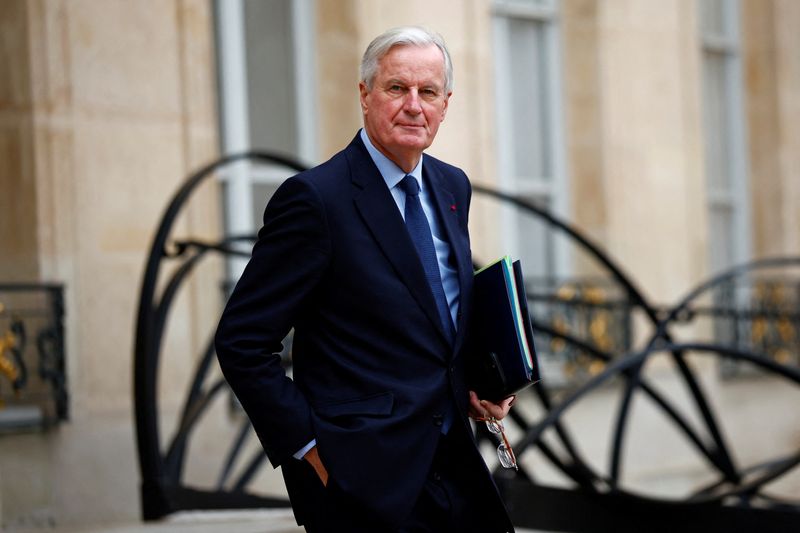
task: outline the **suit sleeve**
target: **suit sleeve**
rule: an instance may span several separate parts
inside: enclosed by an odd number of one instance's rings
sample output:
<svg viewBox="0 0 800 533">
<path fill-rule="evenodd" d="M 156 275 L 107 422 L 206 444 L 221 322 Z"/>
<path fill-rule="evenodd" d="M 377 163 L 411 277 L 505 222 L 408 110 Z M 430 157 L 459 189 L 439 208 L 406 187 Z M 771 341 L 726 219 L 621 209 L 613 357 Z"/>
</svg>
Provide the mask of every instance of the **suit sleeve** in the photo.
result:
<svg viewBox="0 0 800 533">
<path fill-rule="evenodd" d="M 330 257 L 330 242 L 323 205 L 317 192 L 311 184 L 297 177 L 288 179 L 276 192 L 265 210 L 264 222 L 250 260 L 223 312 L 215 338 L 216 351 L 224 375 L 246 412 L 272 464 L 277 467 L 314 438 L 310 407 L 302 392 L 283 370 L 280 359 L 281 343 L 303 312 L 303 306 L 323 275 Z"/>
</svg>

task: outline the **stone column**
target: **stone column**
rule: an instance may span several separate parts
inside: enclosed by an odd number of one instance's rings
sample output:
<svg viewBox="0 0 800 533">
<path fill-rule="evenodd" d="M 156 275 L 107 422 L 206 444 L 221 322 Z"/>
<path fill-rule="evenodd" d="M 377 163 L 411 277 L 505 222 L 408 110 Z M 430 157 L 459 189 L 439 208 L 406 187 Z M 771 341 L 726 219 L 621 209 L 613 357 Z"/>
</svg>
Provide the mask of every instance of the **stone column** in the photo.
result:
<svg viewBox="0 0 800 533">
<path fill-rule="evenodd" d="M 775 0 L 775 45 L 777 72 L 777 93 L 780 112 L 778 154 L 780 172 L 786 187 L 786 193 L 783 198 L 783 214 L 786 231 L 781 252 L 785 254 L 800 254 L 800 98 L 800 53 L 800 34 L 796 28 L 800 19 L 800 3 L 790 0 Z"/>
<path fill-rule="evenodd" d="M 800 184 L 800 127 L 800 107 L 796 98 L 800 90 L 800 59 L 797 53 L 800 42 L 795 26 L 800 17 L 797 2 L 782 2 L 775 0 L 745 0 L 742 5 L 743 42 L 745 62 L 751 191 L 752 196 L 754 252 L 757 257 L 800 253 Z"/>
<path fill-rule="evenodd" d="M 37 279 L 39 269 L 37 243 L 37 185 L 34 176 L 34 143 L 33 120 L 32 67 L 30 60 L 31 41 L 27 24 L 29 5 L 22 1 L 0 2 L 0 108 L 0 258 L 0 281 L 28 281 Z"/>
<path fill-rule="evenodd" d="M 583 196 L 575 200 L 574 211 L 579 213 L 585 203 L 605 202 L 607 243 L 610 250 L 655 301 L 671 301 L 704 276 L 707 253 L 705 183 L 703 175 L 699 67 L 700 46 L 696 29 L 697 5 L 692 0 L 671 0 L 659 2 L 643 2 L 639 0 L 605 0 L 597 3 L 599 133 L 602 157 L 601 172 L 603 199 Z"/>
<path fill-rule="evenodd" d="M 61 282 L 65 284 L 68 386 L 71 397 L 71 421 L 55 431 L 40 435 L 3 438 L 0 465 L 3 474 L 2 496 L 8 521 L 33 514 L 58 523 L 100 523 L 138 516 L 131 383 L 134 319 L 145 258 L 158 220 L 173 193 L 191 170 L 217 156 L 216 100 L 211 2 L 204 0 L 136 1 L 118 0 L 14 0 L 0 3 L 0 191 L 0 279 Z M 178 301 L 167 342 L 177 356 L 162 365 L 162 400 L 165 405 L 178 405 L 185 392 L 183 384 L 219 310 L 218 276 L 212 275 L 198 287 L 189 287 Z M 193 201 L 195 207 L 180 219 L 179 233 L 201 238 L 216 235 L 220 229 L 218 186 L 212 181 Z"/>
<path fill-rule="evenodd" d="M 600 105 L 601 92 L 600 87 L 598 27 L 598 2 L 594 0 L 564 0 L 561 4 L 562 8 L 565 86 L 565 114 L 567 121 L 567 150 L 570 167 L 570 181 L 572 200 L 574 207 L 571 221 L 596 242 L 604 243 L 607 238 L 607 207 L 605 202 L 600 200 L 606 197 L 603 170 L 602 138 L 601 133 L 602 115 Z M 580 263 L 583 258 L 576 256 L 578 271 L 597 269 L 597 265 L 584 265 Z"/>
</svg>

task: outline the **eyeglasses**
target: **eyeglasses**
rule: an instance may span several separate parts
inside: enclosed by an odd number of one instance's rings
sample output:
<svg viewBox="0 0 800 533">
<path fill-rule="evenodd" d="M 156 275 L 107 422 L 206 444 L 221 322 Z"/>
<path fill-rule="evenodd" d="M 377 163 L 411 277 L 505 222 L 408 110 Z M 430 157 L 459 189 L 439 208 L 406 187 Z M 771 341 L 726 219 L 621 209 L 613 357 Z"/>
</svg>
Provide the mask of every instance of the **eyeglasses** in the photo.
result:
<svg viewBox="0 0 800 533">
<path fill-rule="evenodd" d="M 505 468 L 513 468 L 518 471 L 516 458 L 511 446 L 504 432 L 504 427 L 501 421 L 493 417 L 486 418 L 482 417 L 475 420 L 485 422 L 489 432 L 500 437 L 501 441 L 497 449 L 497 454 L 500 464 Z"/>
</svg>

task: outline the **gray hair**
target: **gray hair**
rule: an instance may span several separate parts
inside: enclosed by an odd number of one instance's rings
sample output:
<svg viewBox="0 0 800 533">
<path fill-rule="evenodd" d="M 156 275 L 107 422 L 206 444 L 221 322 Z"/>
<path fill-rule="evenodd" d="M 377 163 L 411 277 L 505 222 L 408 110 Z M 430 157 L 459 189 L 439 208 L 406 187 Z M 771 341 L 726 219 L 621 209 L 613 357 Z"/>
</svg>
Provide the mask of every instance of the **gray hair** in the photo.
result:
<svg viewBox="0 0 800 533">
<path fill-rule="evenodd" d="M 363 56 L 360 68 L 361 81 L 371 90 L 378 68 L 379 61 L 395 46 L 411 46 L 426 47 L 430 45 L 435 45 L 441 50 L 444 58 L 445 84 L 445 93 L 451 93 L 454 85 L 453 69 L 450 55 L 443 38 L 438 34 L 420 26 L 405 26 L 388 30 L 374 39 L 367 48 Z"/>
</svg>

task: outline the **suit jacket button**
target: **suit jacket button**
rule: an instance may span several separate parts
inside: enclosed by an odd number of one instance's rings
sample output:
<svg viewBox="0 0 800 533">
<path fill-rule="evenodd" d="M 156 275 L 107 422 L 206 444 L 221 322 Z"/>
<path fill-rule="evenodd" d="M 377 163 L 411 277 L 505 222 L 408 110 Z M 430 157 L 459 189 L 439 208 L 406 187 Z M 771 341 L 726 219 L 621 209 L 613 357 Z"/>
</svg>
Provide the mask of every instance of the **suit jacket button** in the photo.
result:
<svg viewBox="0 0 800 533">
<path fill-rule="evenodd" d="M 443 425 L 443 415 L 441 414 L 437 414 L 433 415 L 433 422 L 435 426 L 440 427 Z"/>
</svg>

